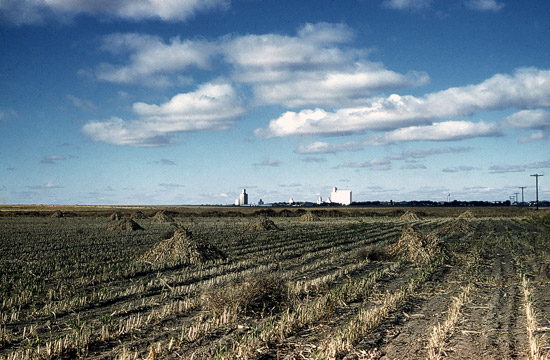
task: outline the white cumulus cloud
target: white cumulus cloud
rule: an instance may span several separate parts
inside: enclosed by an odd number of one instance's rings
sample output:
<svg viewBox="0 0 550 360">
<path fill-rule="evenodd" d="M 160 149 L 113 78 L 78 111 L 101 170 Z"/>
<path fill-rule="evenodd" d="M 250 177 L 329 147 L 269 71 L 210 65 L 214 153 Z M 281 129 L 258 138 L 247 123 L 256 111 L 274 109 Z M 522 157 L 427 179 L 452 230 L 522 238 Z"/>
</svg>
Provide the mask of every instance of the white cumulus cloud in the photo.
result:
<svg viewBox="0 0 550 360">
<path fill-rule="evenodd" d="M 530 130 L 536 130 L 529 134 L 521 137 L 520 136 L 519 142 L 524 143 L 538 140 L 542 140 L 550 138 L 550 113 L 542 109 L 536 109 L 534 110 L 523 110 L 515 113 L 505 118 L 501 122 L 502 126 L 506 128 L 516 128 Z"/>
<path fill-rule="evenodd" d="M 189 74 L 192 69 L 209 70 L 213 59 L 225 61 L 233 81 L 251 86 L 255 104 L 281 104 L 289 107 L 350 105 L 363 102 L 375 93 L 423 85 L 429 81 L 429 76 L 424 72 L 412 71 L 402 74 L 385 68 L 383 64 L 369 61 L 367 50 L 348 47 L 355 34 L 344 24 L 318 23 L 305 25 L 298 29 L 295 35 L 267 34 L 257 34 L 227 36 L 214 40 L 183 40 L 176 37 L 167 42 L 158 37 L 141 34 L 113 34 L 105 38 L 101 48 L 125 59 L 121 64 L 102 63 L 91 72 L 100 80 L 117 83 L 137 83 L 150 86 L 169 86 L 192 81 Z"/>
<path fill-rule="evenodd" d="M 505 128 L 510 128 L 530 130 L 535 130 L 527 135 L 522 136 L 518 139 L 520 143 L 524 143 L 538 140 L 542 140 L 550 138 L 550 112 L 540 109 L 533 110 L 521 110 L 501 120 L 501 125 Z"/>
<path fill-rule="evenodd" d="M 429 125 L 446 118 L 470 116 L 477 112 L 515 108 L 529 109 L 546 106 L 550 106 L 550 71 L 533 68 L 523 68 L 515 71 L 513 75 L 497 74 L 479 84 L 453 88 L 425 95 L 424 97 L 404 96 L 394 94 L 385 98 L 373 98 L 365 106 L 339 109 L 332 112 L 321 109 L 306 109 L 299 112 L 286 112 L 276 119 L 271 120 L 267 128 L 254 130 L 258 137 L 269 137 L 299 135 L 328 135 L 358 133 L 370 130 L 393 130 L 405 127 Z M 478 125 L 487 128 L 488 124 Z"/>
<path fill-rule="evenodd" d="M 502 120 L 502 124 L 506 127 L 518 128 L 533 129 L 543 129 L 550 126 L 550 113 L 542 109 L 537 109 L 535 110 L 523 110 L 515 113 L 507 117 Z"/>
<path fill-rule="evenodd" d="M 83 14 L 105 18 L 119 18 L 128 20 L 159 19 L 165 21 L 184 21 L 196 15 L 196 13 L 229 8 L 230 0 L 119 0 L 115 1 L 107 0 L 92 1 L 72 0 L 1 0 L 0 5 L 0 14 L 9 21 L 16 24 L 33 24 L 40 23 L 49 18 L 69 19 L 79 14 Z"/>
<path fill-rule="evenodd" d="M 137 83 L 150 86 L 167 86 L 190 81 L 185 75 L 174 76 L 173 73 L 182 72 L 190 68 L 206 69 L 210 67 L 210 59 L 217 50 L 214 45 L 206 41 L 182 40 L 178 37 L 172 38 L 167 44 L 160 37 L 141 34 L 128 33 L 126 34 L 112 34 L 104 38 L 102 49 L 117 54 L 129 53 L 129 63 L 124 65 L 116 65 L 105 63 L 99 65 L 95 70 L 95 76 L 100 80 L 116 83 Z"/>
<path fill-rule="evenodd" d="M 408 141 L 453 141 L 479 137 L 491 137 L 501 135 L 500 129 L 496 124 L 480 122 L 476 123 L 465 121 L 447 121 L 425 126 L 412 126 L 394 130 L 378 136 L 375 136 L 367 142 L 373 145 L 383 145 Z"/>
<path fill-rule="evenodd" d="M 145 146 L 160 146 L 174 143 L 174 137 L 177 133 L 193 131 L 209 131 L 224 130 L 233 126 L 235 120 L 245 113 L 245 108 L 232 86 L 226 83 L 207 83 L 202 85 L 195 91 L 176 95 L 166 103 L 159 105 L 139 102 L 133 105 L 133 110 L 138 116 L 138 120 L 125 120 L 115 117 L 105 121 L 93 121 L 84 125 L 83 131 L 95 141 L 118 145 Z"/>
<path fill-rule="evenodd" d="M 318 106 L 322 105 L 331 106 L 361 102 L 376 92 L 423 85 L 430 80 L 425 72 L 412 71 L 402 74 L 386 69 L 382 64 L 368 61 L 366 50 L 349 48 L 342 46 L 353 38 L 353 33 L 346 25 L 321 23 L 306 25 L 299 29 L 296 36 L 273 34 L 239 36 L 225 43 L 224 50 L 226 61 L 235 67 L 233 77 L 236 81 L 251 84 L 257 102 L 263 104 L 282 104 L 289 107 Z"/>
</svg>

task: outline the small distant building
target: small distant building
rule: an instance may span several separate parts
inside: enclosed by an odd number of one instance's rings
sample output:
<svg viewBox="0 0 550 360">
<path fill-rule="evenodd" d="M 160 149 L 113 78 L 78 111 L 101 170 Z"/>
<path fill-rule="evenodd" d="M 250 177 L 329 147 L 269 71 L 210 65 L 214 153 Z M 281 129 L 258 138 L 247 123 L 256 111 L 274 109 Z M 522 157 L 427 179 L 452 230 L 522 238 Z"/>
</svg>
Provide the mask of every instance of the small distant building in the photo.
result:
<svg viewBox="0 0 550 360">
<path fill-rule="evenodd" d="M 292 205 L 294 204 L 294 200 L 293 197 L 291 197 L 288 202 L 291 206 Z"/>
<path fill-rule="evenodd" d="M 334 187 L 330 197 L 328 200 L 329 203 L 336 203 L 344 205 L 350 205 L 352 201 L 352 191 L 350 190 L 338 190 L 337 187 Z"/>
<path fill-rule="evenodd" d="M 237 206 L 244 205 L 248 205 L 248 194 L 246 193 L 246 189 L 242 189 L 242 191 L 239 197 L 235 201 L 235 205 Z"/>
</svg>

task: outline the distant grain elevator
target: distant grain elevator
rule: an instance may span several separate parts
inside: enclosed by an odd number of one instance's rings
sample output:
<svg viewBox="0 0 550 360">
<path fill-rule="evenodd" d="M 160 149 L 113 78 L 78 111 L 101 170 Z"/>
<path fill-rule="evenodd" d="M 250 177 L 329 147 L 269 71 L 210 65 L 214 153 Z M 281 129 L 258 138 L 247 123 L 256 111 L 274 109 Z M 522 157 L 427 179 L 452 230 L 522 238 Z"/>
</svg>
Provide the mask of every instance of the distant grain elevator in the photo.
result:
<svg viewBox="0 0 550 360">
<path fill-rule="evenodd" d="M 235 205 L 248 205 L 248 194 L 246 193 L 246 189 L 242 189 L 242 191 L 239 197 L 235 201 Z"/>
</svg>

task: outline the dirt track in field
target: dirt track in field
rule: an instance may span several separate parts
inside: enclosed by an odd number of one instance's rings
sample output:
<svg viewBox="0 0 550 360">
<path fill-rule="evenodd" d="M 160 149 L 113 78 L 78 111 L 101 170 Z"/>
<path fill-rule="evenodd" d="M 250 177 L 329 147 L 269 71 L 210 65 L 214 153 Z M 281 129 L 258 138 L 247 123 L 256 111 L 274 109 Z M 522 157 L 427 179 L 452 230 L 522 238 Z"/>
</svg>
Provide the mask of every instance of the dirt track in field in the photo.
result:
<svg viewBox="0 0 550 360">
<path fill-rule="evenodd" d="M 525 332 L 525 318 L 521 304 L 518 279 L 511 256 L 505 249 L 489 247 L 484 253 L 469 301 L 462 306 L 460 319 L 449 336 L 443 349 L 443 357 L 451 359 L 505 359 L 524 358 L 527 353 L 527 338 Z M 448 309 L 461 286 L 465 285 L 465 280 L 461 278 L 460 270 L 449 269 L 444 272 L 436 275 L 432 281 L 426 285 L 425 292 L 420 294 L 399 314 L 395 316 L 394 323 L 386 330 L 378 341 L 379 359 L 411 359 L 428 358 L 427 348 L 429 336 L 436 325 L 442 322 Z"/>
</svg>

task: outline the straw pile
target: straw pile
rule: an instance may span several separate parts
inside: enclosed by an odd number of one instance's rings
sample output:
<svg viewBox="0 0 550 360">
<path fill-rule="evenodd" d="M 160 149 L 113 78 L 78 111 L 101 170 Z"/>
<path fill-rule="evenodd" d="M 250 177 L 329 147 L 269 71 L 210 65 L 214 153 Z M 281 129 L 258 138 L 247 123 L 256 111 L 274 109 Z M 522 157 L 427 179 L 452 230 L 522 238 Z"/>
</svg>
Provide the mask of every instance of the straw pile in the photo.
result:
<svg viewBox="0 0 550 360">
<path fill-rule="evenodd" d="M 459 218 L 454 220 L 447 223 L 438 229 L 438 233 L 443 234 L 450 236 L 459 236 L 463 235 L 471 230 L 471 227 L 468 221 L 463 218 Z"/>
<path fill-rule="evenodd" d="M 115 224 L 112 226 L 108 228 L 108 230 L 113 231 L 128 231 L 145 230 L 140 225 L 133 220 L 131 219 L 123 219 L 125 220 L 120 220 Z"/>
<path fill-rule="evenodd" d="M 211 312 L 214 316 L 218 316 L 224 313 L 228 309 L 250 316 L 259 317 L 266 314 L 272 314 L 280 311 L 288 301 L 288 291 L 287 282 L 281 277 L 273 274 L 265 273 L 250 276 L 243 282 L 230 284 L 221 288 L 211 288 L 204 291 L 201 298 L 204 307 Z"/>
<path fill-rule="evenodd" d="M 411 221 L 417 221 L 421 219 L 415 214 L 416 213 L 410 211 L 406 211 L 402 216 L 401 214 L 400 220 Z"/>
<path fill-rule="evenodd" d="M 466 211 L 459 215 L 458 218 L 459 219 L 474 219 L 475 217 L 475 216 L 470 210 L 466 210 Z"/>
<path fill-rule="evenodd" d="M 284 209 L 280 211 L 278 215 L 280 217 L 293 217 L 294 215 L 295 214 L 291 211 L 287 209 Z"/>
<path fill-rule="evenodd" d="M 147 219 L 147 216 L 144 214 L 139 210 L 137 210 L 129 217 L 134 220 Z"/>
<path fill-rule="evenodd" d="M 166 222 L 172 222 L 174 221 L 172 217 L 163 210 L 161 210 L 156 213 L 152 219 L 153 222 L 163 223 Z"/>
<path fill-rule="evenodd" d="M 142 255 L 139 259 L 144 262 L 155 263 L 171 263 L 176 262 L 182 264 L 200 264 L 210 260 L 226 259 L 225 254 L 220 250 L 211 244 L 203 240 L 193 237 L 192 233 L 183 227 L 178 227 L 171 238 L 161 241 Z"/>
<path fill-rule="evenodd" d="M 64 216 L 63 212 L 59 210 L 58 210 L 54 211 L 54 212 L 50 214 L 50 218 L 60 218 Z"/>
<path fill-rule="evenodd" d="M 263 217 L 259 217 L 245 225 L 244 225 L 242 229 L 246 231 L 254 231 L 275 230 L 280 230 L 274 222 L 266 217 L 262 216 Z"/>
<path fill-rule="evenodd" d="M 119 212 L 113 212 L 110 216 L 109 220 L 110 219 L 112 221 L 120 221 L 123 217 L 123 215 Z"/>
<path fill-rule="evenodd" d="M 309 211 L 308 212 L 302 215 L 299 219 L 300 221 L 309 222 L 313 222 L 320 221 L 320 218 L 316 215 Z"/>
<path fill-rule="evenodd" d="M 440 242 L 437 236 L 431 233 L 426 235 L 419 231 L 417 231 L 412 227 L 409 226 L 403 229 L 402 235 L 395 244 L 391 245 L 390 252 L 394 257 L 403 257 L 415 263 L 424 264 L 430 261 L 433 256 L 440 251 Z"/>
</svg>

